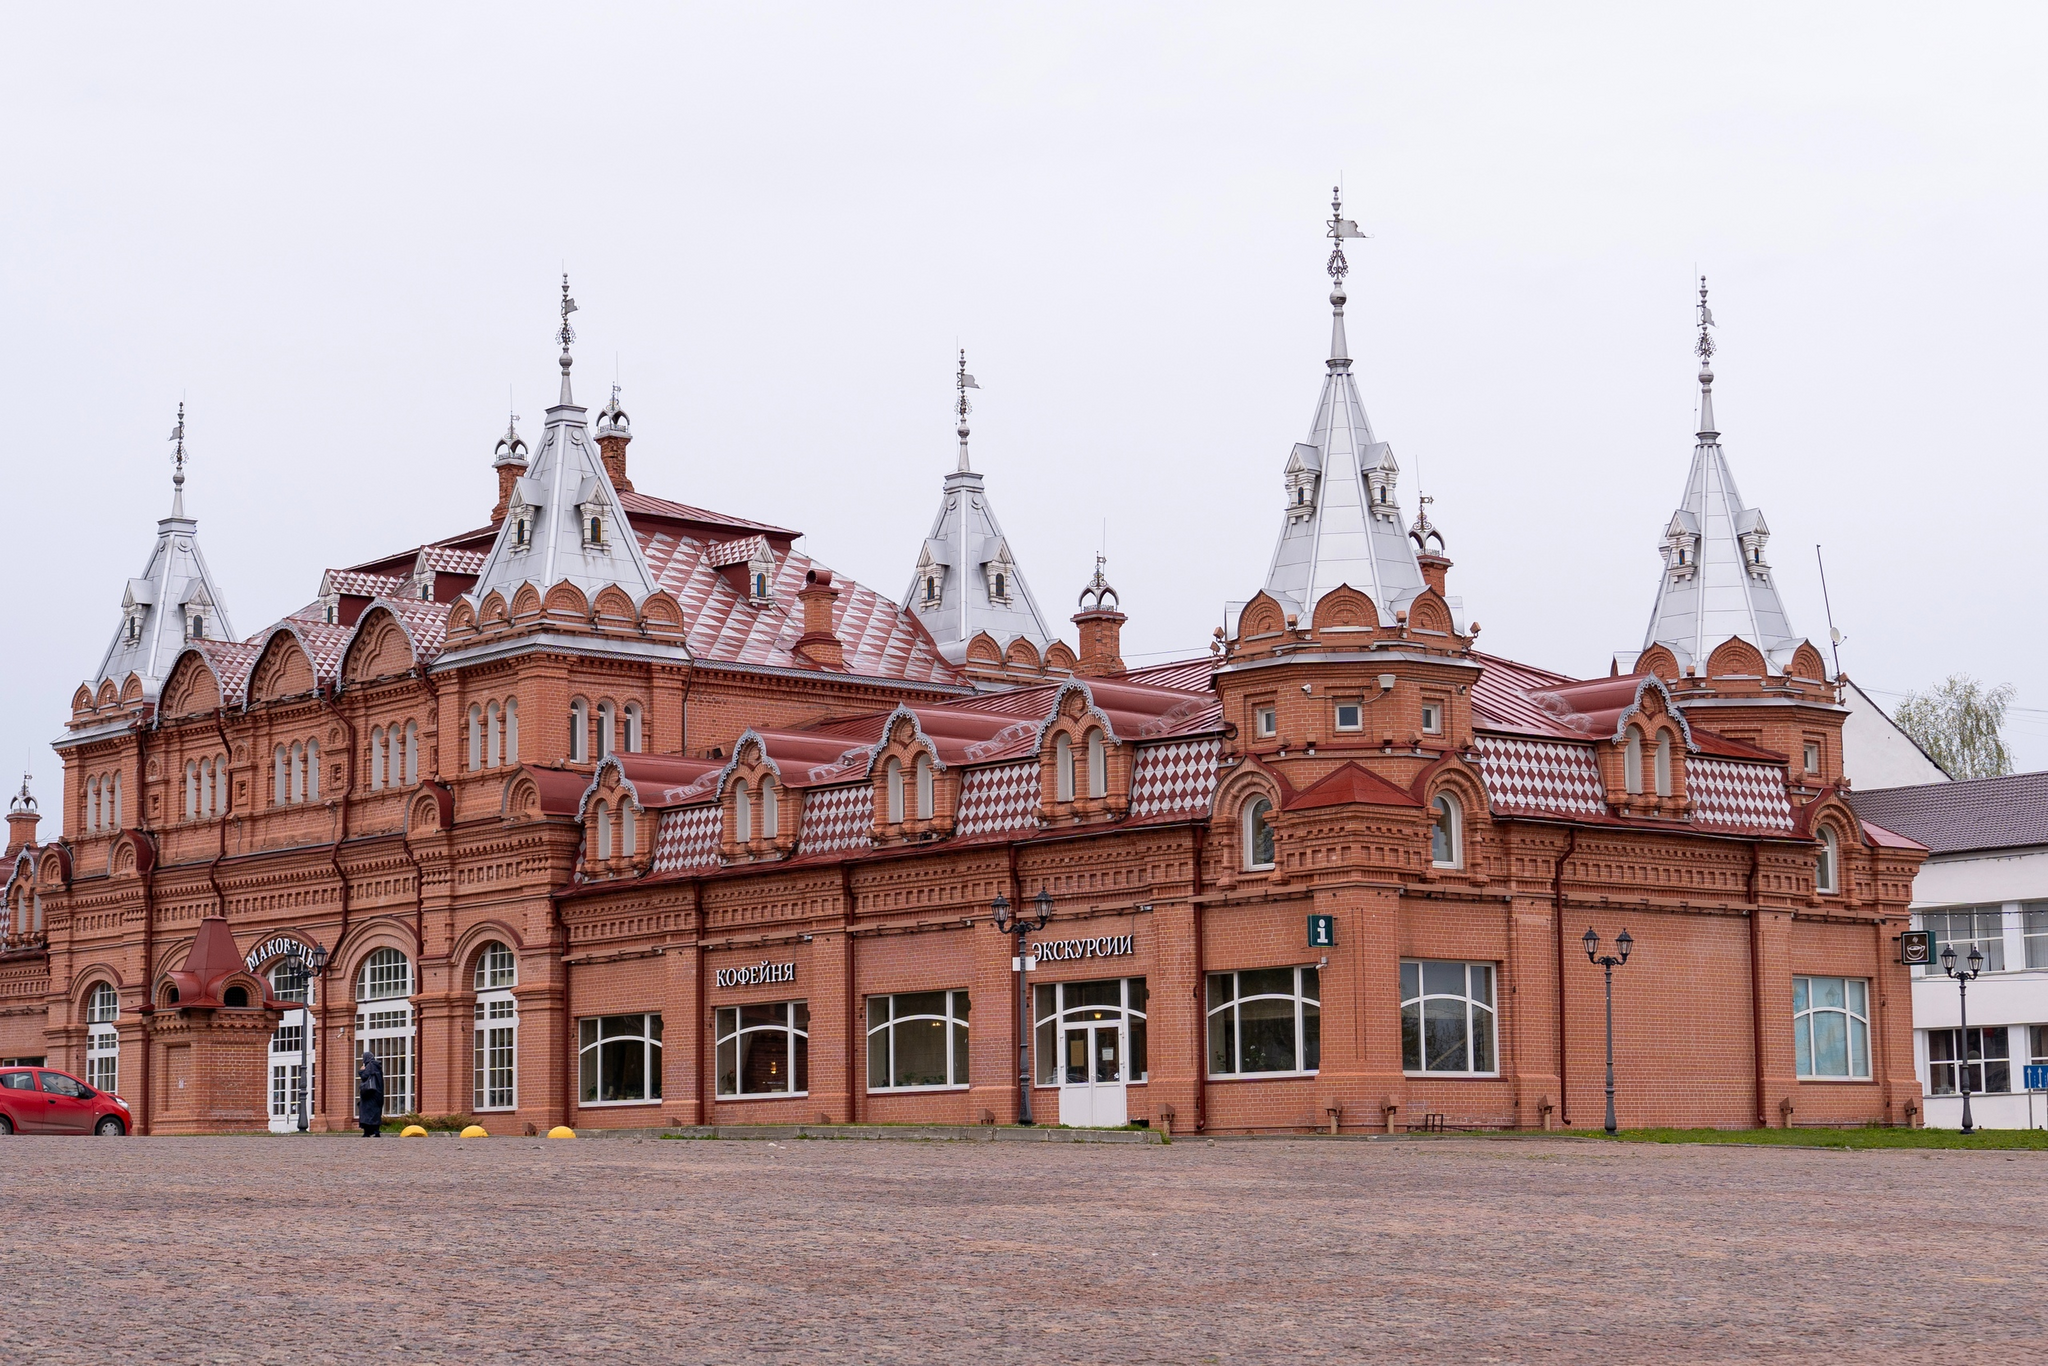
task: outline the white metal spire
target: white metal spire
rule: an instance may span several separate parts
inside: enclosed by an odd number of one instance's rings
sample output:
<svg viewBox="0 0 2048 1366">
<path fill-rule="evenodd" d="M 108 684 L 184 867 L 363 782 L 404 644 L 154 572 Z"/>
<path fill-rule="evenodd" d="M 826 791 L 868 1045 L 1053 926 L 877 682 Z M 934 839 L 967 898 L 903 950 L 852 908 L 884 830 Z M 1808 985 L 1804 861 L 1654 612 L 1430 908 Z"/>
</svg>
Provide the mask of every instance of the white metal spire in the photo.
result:
<svg viewBox="0 0 2048 1366">
<path fill-rule="evenodd" d="M 1285 467 L 1285 517 L 1266 581 L 1265 590 L 1309 624 L 1316 601 L 1344 583 L 1371 596 L 1382 620 L 1389 624 L 1425 586 L 1413 544 L 1403 528 L 1398 495 L 1399 468 L 1389 444 L 1376 440 L 1359 397 L 1345 334 L 1345 239 L 1365 237 L 1354 221 L 1343 217 L 1340 191 L 1334 190 L 1327 235 L 1334 241 L 1326 269 L 1332 280 L 1332 337 L 1325 378 L 1307 441 L 1295 444 Z"/>
<path fill-rule="evenodd" d="M 1705 667 L 1710 652 L 1733 636 L 1745 640 L 1762 651 L 1772 672 L 1783 672 L 1802 639 L 1794 631 L 1779 596 L 1765 552 L 1769 531 L 1761 511 L 1744 505 L 1723 452 L 1713 406 L 1711 358 L 1716 352 L 1706 281 L 1700 277 L 1696 352 L 1701 360 L 1697 441 L 1681 504 L 1666 526 L 1661 549 L 1665 563 L 1643 648 L 1660 643 L 1672 650 L 1681 668 Z"/>
<path fill-rule="evenodd" d="M 515 481 L 505 518 L 472 592 L 478 602 L 495 588 L 509 601 L 522 583 L 533 582 L 542 593 L 566 579 L 590 598 L 609 583 L 622 587 L 637 605 L 656 589 L 656 583 L 585 423 L 586 410 L 574 404 L 570 381 L 574 332 L 567 319 L 577 308 L 565 274 L 562 287 L 559 366 L 561 370 L 560 402 L 546 411 L 544 426 L 523 476 Z M 500 442 L 500 464 L 510 445 Z M 516 442 L 516 433 L 508 431 L 508 442 Z"/>
<path fill-rule="evenodd" d="M 986 631 L 1001 648 L 1021 635 L 1041 654 L 1056 637 L 1047 627 L 996 518 L 981 475 L 969 468 L 967 415 L 973 410 L 965 391 L 981 387 L 966 370 L 964 350 L 960 354 L 954 409 L 959 447 L 956 469 L 944 479 L 942 502 L 901 605 L 920 619 L 948 662 L 960 664 L 974 635 Z"/>
<path fill-rule="evenodd" d="M 146 698 L 154 698 L 183 645 L 191 639 L 235 639 L 222 597 L 211 578 L 198 544 L 196 520 L 187 516 L 183 502 L 186 462 L 184 405 L 181 401 L 173 433 L 173 497 L 170 515 L 158 521 L 158 534 L 141 576 L 128 580 L 123 597 L 121 621 L 92 681 L 94 688 L 111 679 L 120 688 L 132 672 L 140 680 Z"/>
</svg>

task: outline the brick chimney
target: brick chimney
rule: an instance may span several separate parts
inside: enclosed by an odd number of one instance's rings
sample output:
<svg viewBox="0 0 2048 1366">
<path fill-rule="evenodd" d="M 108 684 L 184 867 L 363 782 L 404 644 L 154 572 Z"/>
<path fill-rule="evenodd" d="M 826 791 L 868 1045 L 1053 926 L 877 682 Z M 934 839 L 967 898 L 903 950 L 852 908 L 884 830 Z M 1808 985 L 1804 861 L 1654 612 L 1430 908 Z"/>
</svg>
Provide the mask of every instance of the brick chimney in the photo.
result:
<svg viewBox="0 0 2048 1366">
<path fill-rule="evenodd" d="M 500 523 L 506 515 L 515 482 L 524 475 L 528 465 L 528 453 L 526 445 L 516 432 L 516 414 L 508 424 L 508 429 L 497 445 L 493 463 L 498 479 L 497 501 L 488 520 L 493 525 Z"/>
<path fill-rule="evenodd" d="M 794 650 L 819 667 L 835 670 L 844 669 L 843 645 L 834 631 L 833 614 L 837 591 L 833 586 L 833 575 L 829 569 L 815 568 L 806 573 L 806 585 L 798 594 L 803 613 L 804 633 L 793 646 Z"/>
<path fill-rule="evenodd" d="M 611 400 L 598 416 L 595 427 L 596 438 L 607 475 L 618 492 L 631 492 L 634 487 L 627 473 L 626 449 L 632 438 L 628 418 L 619 401 L 619 386 L 614 385 Z"/>
<path fill-rule="evenodd" d="M 1440 597 L 1446 595 L 1446 582 L 1447 572 L 1453 563 L 1446 556 L 1434 553 L 1422 553 L 1417 556 L 1417 561 L 1426 582 Z"/>
<path fill-rule="evenodd" d="M 1447 571 L 1453 563 L 1446 557 L 1443 537 L 1427 517 L 1427 508 L 1435 499 L 1426 495 L 1418 495 L 1418 509 L 1415 521 L 1409 532 L 1417 553 L 1417 562 L 1425 581 L 1440 597 L 1445 596 Z"/>
<path fill-rule="evenodd" d="M 35 844 L 40 815 L 35 798 L 30 793 L 28 776 L 24 775 L 22 786 L 11 802 L 7 818 L 9 834 L 5 857 L 10 859 L 24 848 Z"/>
<path fill-rule="evenodd" d="M 1128 618 L 1118 610 L 1118 595 L 1103 575 L 1104 557 L 1098 554 L 1094 575 L 1082 591 L 1079 600 L 1082 610 L 1072 618 L 1079 631 L 1079 651 L 1074 673 L 1084 677 L 1102 677 L 1124 673 L 1125 666 L 1120 654 L 1120 629 Z"/>
</svg>

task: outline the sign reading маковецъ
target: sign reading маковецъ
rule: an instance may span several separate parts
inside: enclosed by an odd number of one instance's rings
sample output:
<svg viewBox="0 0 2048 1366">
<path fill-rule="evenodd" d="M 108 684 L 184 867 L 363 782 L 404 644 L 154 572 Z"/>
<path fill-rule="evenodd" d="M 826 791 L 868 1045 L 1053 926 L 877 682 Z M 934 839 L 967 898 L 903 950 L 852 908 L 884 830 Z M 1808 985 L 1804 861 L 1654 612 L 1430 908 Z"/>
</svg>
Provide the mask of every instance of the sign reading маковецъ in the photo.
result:
<svg viewBox="0 0 2048 1366">
<path fill-rule="evenodd" d="M 1037 942 L 1030 946 L 1029 953 L 1042 961 L 1060 961 L 1099 957 L 1129 955 L 1134 953 L 1134 935 L 1125 935 Z"/>
<path fill-rule="evenodd" d="M 795 962 L 774 963 L 765 961 L 750 967 L 716 970 L 716 986 L 721 988 L 795 981 Z"/>
<path fill-rule="evenodd" d="M 290 955 L 302 955 L 306 952 L 305 945 L 296 938 L 289 936 L 276 936 L 251 950 L 244 960 L 247 971 L 254 972 L 264 963 L 275 957 Z"/>
</svg>

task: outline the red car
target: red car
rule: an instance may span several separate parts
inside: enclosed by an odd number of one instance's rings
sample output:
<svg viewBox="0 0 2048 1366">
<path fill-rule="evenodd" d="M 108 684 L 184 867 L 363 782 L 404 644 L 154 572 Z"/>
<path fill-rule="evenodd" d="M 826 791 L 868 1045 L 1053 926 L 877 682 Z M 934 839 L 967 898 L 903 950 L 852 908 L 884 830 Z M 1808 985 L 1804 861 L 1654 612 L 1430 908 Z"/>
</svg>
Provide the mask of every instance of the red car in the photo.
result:
<svg viewBox="0 0 2048 1366">
<path fill-rule="evenodd" d="M 127 1134 L 132 1123 L 127 1103 L 111 1092 L 100 1092 L 68 1074 L 44 1068 L 13 1067 L 0 1069 L 0 1134 L 91 1134 L 116 1137 Z"/>
</svg>

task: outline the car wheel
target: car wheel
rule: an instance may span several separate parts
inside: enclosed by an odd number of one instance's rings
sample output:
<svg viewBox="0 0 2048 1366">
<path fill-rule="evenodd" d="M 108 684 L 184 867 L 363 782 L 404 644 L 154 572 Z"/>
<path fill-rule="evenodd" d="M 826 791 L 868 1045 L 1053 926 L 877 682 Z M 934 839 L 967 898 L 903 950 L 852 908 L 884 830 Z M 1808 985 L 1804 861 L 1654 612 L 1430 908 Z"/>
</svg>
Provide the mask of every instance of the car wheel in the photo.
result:
<svg viewBox="0 0 2048 1366">
<path fill-rule="evenodd" d="M 7 1136 L 14 1134 L 14 1126 L 10 1118 L 5 1115 L 0 1115 L 0 1136 Z"/>
<path fill-rule="evenodd" d="M 119 1118 L 112 1116 L 106 1116 L 99 1121 L 95 1129 L 95 1134 L 102 1137 L 111 1136 L 123 1136 L 125 1132 L 125 1127 Z"/>
</svg>

